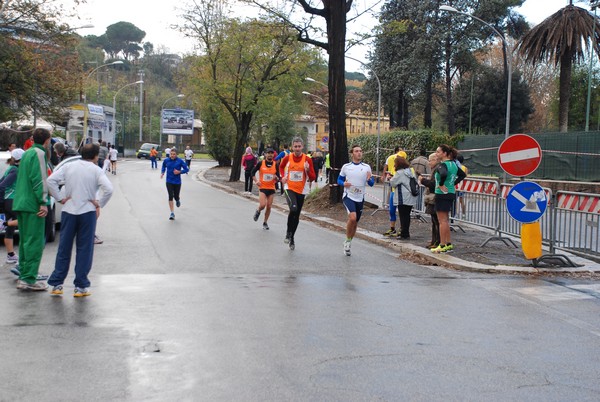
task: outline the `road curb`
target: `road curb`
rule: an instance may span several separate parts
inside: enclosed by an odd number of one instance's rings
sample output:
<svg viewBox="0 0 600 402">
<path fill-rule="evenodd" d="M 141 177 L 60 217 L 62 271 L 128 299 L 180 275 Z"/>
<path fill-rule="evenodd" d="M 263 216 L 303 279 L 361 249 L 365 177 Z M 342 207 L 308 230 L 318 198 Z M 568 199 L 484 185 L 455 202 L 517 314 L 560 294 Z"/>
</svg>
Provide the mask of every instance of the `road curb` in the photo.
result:
<svg viewBox="0 0 600 402">
<path fill-rule="evenodd" d="M 381 238 L 381 234 L 368 231 L 358 228 L 356 237 L 387 248 L 399 253 L 399 257 L 403 257 L 412 260 L 417 259 L 423 261 L 419 265 L 435 265 L 462 271 L 471 272 L 502 274 L 524 274 L 547 273 L 575 273 L 600 272 L 600 265 L 576 256 L 566 254 L 576 263 L 583 265 L 579 267 L 565 267 L 547 268 L 528 266 L 491 265 L 484 264 L 462 260 L 450 254 L 436 254 L 427 249 L 397 239 Z M 206 170 L 201 170 L 195 175 L 198 180 L 222 191 L 255 201 L 259 198 L 253 194 L 243 194 L 228 186 L 210 180 L 205 177 Z M 301 215 L 301 219 L 313 222 L 323 227 L 338 231 L 345 231 L 345 226 L 336 220 L 305 212 Z M 282 212 L 286 213 L 288 209 L 273 202 L 272 207 Z"/>
</svg>

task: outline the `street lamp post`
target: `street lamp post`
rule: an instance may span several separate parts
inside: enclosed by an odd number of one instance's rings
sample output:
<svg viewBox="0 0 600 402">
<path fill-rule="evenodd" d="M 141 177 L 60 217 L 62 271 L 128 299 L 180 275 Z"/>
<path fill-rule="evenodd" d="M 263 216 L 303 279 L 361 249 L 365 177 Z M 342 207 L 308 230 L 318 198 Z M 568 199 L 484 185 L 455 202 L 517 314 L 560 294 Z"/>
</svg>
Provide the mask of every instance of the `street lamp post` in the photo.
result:
<svg viewBox="0 0 600 402">
<path fill-rule="evenodd" d="M 509 44 L 506 40 L 503 34 L 498 31 L 495 27 L 481 19 L 471 14 L 460 11 L 453 7 L 446 5 L 441 5 L 439 9 L 442 11 L 452 12 L 467 16 L 480 22 L 493 30 L 496 35 L 500 38 L 506 48 L 507 54 L 507 64 L 508 72 L 507 93 L 506 112 L 505 125 L 505 139 L 508 138 L 510 130 L 510 118 L 511 96 L 512 74 L 512 50 Z"/>
<path fill-rule="evenodd" d="M 108 66 L 114 65 L 118 65 L 123 64 L 123 61 L 119 60 L 110 63 L 104 64 L 97 67 L 92 70 L 91 70 L 89 74 L 88 73 L 84 82 L 86 89 L 84 95 L 84 99 L 87 104 L 87 82 L 94 72 L 96 72 L 101 68 Z"/>
<path fill-rule="evenodd" d="M 113 62 L 101 65 L 93 69 L 86 77 L 84 83 L 85 90 L 84 97 L 85 102 L 83 106 L 84 107 L 83 134 L 83 138 L 87 138 L 87 130 L 88 126 L 87 125 L 88 116 L 89 110 L 88 112 L 87 91 L 87 85 L 88 81 L 92 74 L 100 69 L 100 68 L 108 66 L 113 65 L 123 64 L 123 61 L 119 60 Z"/>
<path fill-rule="evenodd" d="M 345 57 L 355 61 L 361 64 L 364 68 L 369 68 L 376 79 L 378 84 L 378 96 L 377 119 L 377 133 L 376 156 L 376 172 L 379 177 L 380 153 L 380 147 L 381 125 L 381 98 L 382 96 L 381 83 L 379 78 L 375 71 L 367 65 L 361 61 L 352 57 L 346 55 Z"/>
<path fill-rule="evenodd" d="M 122 87 L 118 89 L 113 97 L 113 132 L 115 137 L 113 140 L 113 144 L 116 143 L 116 98 L 119 92 L 125 88 L 130 86 L 139 84 L 143 84 L 143 80 L 140 80 L 135 82 L 127 84 Z"/>
<path fill-rule="evenodd" d="M 302 94 L 309 96 L 315 97 L 316 98 L 320 101 L 326 104 L 328 103 L 323 99 L 323 98 L 319 96 L 306 91 L 302 91 Z"/>
<path fill-rule="evenodd" d="M 162 116 L 162 111 L 164 108 L 165 104 L 169 101 L 178 98 L 182 98 L 186 96 L 183 94 L 179 94 L 177 95 L 169 98 L 164 101 L 161 107 L 160 111 L 159 122 L 160 120 L 159 133 L 160 131 L 159 140 L 159 146 L 162 148 L 163 125 Z"/>
</svg>

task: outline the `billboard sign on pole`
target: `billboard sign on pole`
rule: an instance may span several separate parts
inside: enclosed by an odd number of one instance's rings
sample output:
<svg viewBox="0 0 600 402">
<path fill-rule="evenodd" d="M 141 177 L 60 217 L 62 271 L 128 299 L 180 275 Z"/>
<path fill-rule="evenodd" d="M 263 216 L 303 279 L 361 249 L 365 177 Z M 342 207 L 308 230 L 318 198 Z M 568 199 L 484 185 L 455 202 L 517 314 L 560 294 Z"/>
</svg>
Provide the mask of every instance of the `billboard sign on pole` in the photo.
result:
<svg viewBox="0 0 600 402">
<path fill-rule="evenodd" d="M 162 134 L 188 135 L 193 135 L 194 115 L 194 111 L 185 109 L 163 109 L 161 115 L 161 124 L 163 129 Z"/>
</svg>

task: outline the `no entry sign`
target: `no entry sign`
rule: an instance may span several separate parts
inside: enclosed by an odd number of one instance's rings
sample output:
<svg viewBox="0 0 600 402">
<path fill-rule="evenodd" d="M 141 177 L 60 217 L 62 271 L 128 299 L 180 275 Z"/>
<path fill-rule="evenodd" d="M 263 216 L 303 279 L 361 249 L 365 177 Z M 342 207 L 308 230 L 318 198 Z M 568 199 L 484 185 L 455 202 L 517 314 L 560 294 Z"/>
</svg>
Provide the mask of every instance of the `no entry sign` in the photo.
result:
<svg viewBox="0 0 600 402">
<path fill-rule="evenodd" d="M 502 168 L 506 173 L 516 177 L 521 177 L 526 176 L 535 171 L 541 162 L 542 154 L 541 149 L 537 141 L 533 138 L 524 134 L 517 134 L 509 137 L 503 141 L 498 150 L 498 160 Z"/>
</svg>

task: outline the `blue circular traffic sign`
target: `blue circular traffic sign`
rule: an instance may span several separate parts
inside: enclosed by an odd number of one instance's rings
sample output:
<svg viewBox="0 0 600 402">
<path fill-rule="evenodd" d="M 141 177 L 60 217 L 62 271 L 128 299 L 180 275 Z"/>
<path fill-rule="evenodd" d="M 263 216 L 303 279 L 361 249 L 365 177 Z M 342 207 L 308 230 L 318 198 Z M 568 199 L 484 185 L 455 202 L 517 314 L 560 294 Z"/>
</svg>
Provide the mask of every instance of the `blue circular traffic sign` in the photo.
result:
<svg viewBox="0 0 600 402">
<path fill-rule="evenodd" d="M 540 219 L 547 209 L 548 201 L 545 191 L 541 186 L 533 182 L 524 181 L 516 184 L 509 192 L 506 198 L 506 205 L 508 212 L 512 218 L 522 223 L 531 223 Z"/>
</svg>

